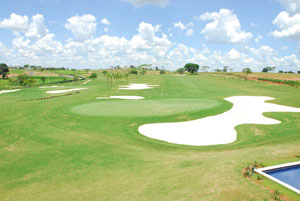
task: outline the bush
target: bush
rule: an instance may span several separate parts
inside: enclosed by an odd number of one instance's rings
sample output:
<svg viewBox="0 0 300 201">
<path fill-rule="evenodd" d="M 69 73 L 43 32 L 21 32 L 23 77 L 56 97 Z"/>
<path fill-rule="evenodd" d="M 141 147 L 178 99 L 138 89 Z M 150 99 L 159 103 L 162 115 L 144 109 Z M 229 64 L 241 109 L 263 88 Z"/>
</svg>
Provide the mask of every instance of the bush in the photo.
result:
<svg viewBox="0 0 300 201">
<path fill-rule="evenodd" d="M 161 69 L 160 72 L 160 74 L 165 74 L 167 72 L 163 69 Z"/>
<path fill-rule="evenodd" d="M 129 74 L 138 74 L 138 71 L 135 69 L 131 69 L 129 72 Z"/>
<path fill-rule="evenodd" d="M 178 68 L 177 71 L 177 73 L 182 74 L 184 73 L 185 69 L 183 68 Z"/>
<path fill-rule="evenodd" d="M 97 73 L 92 73 L 90 76 L 91 79 L 93 79 L 97 78 Z"/>
<path fill-rule="evenodd" d="M 104 76 L 109 72 L 107 70 L 103 70 L 102 73 Z"/>
</svg>

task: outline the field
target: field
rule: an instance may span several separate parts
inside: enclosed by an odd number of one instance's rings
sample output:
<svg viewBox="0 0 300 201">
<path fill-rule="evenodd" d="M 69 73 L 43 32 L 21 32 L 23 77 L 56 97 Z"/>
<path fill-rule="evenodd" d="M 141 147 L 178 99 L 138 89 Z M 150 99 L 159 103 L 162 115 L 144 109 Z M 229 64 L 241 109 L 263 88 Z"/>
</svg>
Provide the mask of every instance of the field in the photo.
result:
<svg viewBox="0 0 300 201">
<path fill-rule="evenodd" d="M 236 127 L 238 134 L 237 141 L 231 144 L 212 146 L 196 146 L 178 145 L 148 138 L 138 133 L 138 127 L 146 123 L 175 122 L 191 120 L 222 113 L 230 109 L 233 105 L 223 99 L 230 96 L 269 96 L 277 98 L 270 102 L 300 108 L 300 89 L 295 87 L 258 82 L 253 80 L 231 79 L 206 73 L 196 75 L 178 76 L 174 74 L 156 75 L 136 75 L 129 78 L 129 83 L 146 83 L 160 86 L 144 90 L 119 90 L 118 85 L 126 82 L 108 86 L 103 76 L 84 85 L 79 83 L 75 86 L 89 88 L 77 94 L 44 100 L 24 101 L 23 100 L 51 96 L 44 92 L 50 89 L 25 88 L 17 92 L 0 94 L 1 107 L 0 150 L 0 200 L 18 201 L 23 200 L 39 201 L 54 200 L 204 200 L 259 200 L 270 199 L 271 190 L 278 189 L 287 199 L 300 200 L 298 195 L 266 179 L 258 182 L 254 178 L 248 179 L 243 176 L 242 171 L 248 164 L 256 161 L 266 166 L 299 160 L 295 156 L 300 154 L 300 113 L 265 113 L 264 115 L 281 121 L 281 124 L 269 125 L 240 125 Z M 96 97 L 104 97 L 121 95 L 144 96 L 145 100 L 96 100 Z M 63 85 L 71 88 L 75 85 L 70 83 Z"/>
</svg>

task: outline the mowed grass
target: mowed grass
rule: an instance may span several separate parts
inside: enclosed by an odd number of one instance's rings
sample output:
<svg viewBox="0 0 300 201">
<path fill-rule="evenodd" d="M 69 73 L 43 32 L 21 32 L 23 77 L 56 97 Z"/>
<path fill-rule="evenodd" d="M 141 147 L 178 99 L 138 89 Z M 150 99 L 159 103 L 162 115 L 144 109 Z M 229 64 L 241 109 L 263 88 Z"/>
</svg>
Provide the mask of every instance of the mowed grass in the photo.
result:
<svg viewBox="0 0 300 201">
<path fill-rule="evenodd" d="M 268 189 L 243 177 L 242 168 L 255 160 L 259 163 L 266 161 L 280 161 L 288 159 L 295 160 L 295 155 L 300 153 L 300 113 L 268 113 L 264 115 L 283 121 L 280 125 L 237 125 L 238 137 L 236 142 L 226 145 L 198 147 L 172 144 L 148 138 L 136 132 L 140 125 L 148 123 L 184 121 L 222 113 L 230 109 L 232 104 L 224 100 L 225 97 L 243 95 L 270 96 L 276 98 L 270 102 L 297 107 L 300 107 L 300 89 L 287 86 L 272 85 L 261 82 L 238 80 L 231 80 L 205 74 L 195 76 L 157 75 L 131 76 L 129 79 L 130 83 L 140 83 L 157 84 L 161 87 L 144 90 L 118 90 L 118 85 L 108 86 L 104 78 L 94 80 L 83 86 L 89 88 L 77 94 L 39 101 L 21 102 L 24 99 L 48 96 L 45 91 L 37 88 L 27 88 L 20 91 L 0 95 L 1 106 L 0 151 L 0 200 L 133 200 L 262 200 L 271 196 Z M 147 101 L 164 101 L 172 99 L 189 100 L 195 99 L 216 101 L 219 105 L 202 110 L 184 110 L 170 114 L 160 114 L 156 116 L 95 116 L 76 114 L 71 109 L 81 105 L 94 103 L 97 96 L 130 95 L 144 96 Z M 300 200 L 295 193 L 287 191 L 289 199 Z M 113 105 L 119 103 L 124 100 L 110 100 Z M 78 83 L 75 87 L 82 87 Z"/>
<path fill-rule="evenodd" d="M 155 116 L 163 116 L 170 115 L 187 112 L 191 112 L 205 110 L 214 107 L 218 106 L 218 101 L 213 100 L 193 99 L 161 99 L 159 100 L 97 100 L 99 101 L 73 107 L 71 110 L 75 113 L 86 115 L 101 116 L 115 116 L 132 117 Z"/>
</svg>

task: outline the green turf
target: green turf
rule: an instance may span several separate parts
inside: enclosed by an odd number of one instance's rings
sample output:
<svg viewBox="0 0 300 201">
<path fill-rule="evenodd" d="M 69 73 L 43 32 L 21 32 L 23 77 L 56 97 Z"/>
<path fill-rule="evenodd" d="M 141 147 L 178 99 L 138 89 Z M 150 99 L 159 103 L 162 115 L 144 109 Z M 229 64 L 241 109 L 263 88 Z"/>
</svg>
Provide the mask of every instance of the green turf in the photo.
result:
<svg viewBox="0 0 300 201">
<path fill-rule="evenodd" d="M 101 100 L 97 102 L 90 103 L 77 106 L 73 107 L 72 111 L 79 114 L 98 116 L 123 116 L 134 117 L 157 116 L 163 116 L 177 114 L 187 112 L 199 111 L 208 109 L 214 107 L 218 105 L 218 101 L 211 100 L 195 99 L 164 99 L 160 100 Z"/>
<path fill-rule="evenodd" d="M 179 76 L 173 75 L 147 75 L 130 76 L 129 83 L 144 83 L 161 85 L 152 89 L 142 90 L 118 90 L 118 85 L 107 86 L 106 79 L 101 77 L 85 85 L 78 83 L 76 87 L 89 87 L 78 94 L 50 99 L 23 102 L 24 99 L 34 99 L 50 95 L 38 88 L 25 88 L 17 92 L 0 94 L 1 125 L 0 130 L 0 200 L 18 201 L 23 200 L 38 201 L 57 200 L 172 200 L 262 200 L 270 197 L 269 189 L 243 177 L 242 169 L 255 160 L 259 163 L 294 160 L 296 154 L 300 154 L 300 113 L 268 113 L 264 115 L 283 121 L 279 125 L 240 125 L 236 127 L 238 134 L 236 143 L 224 145 L 199 147 L 173 144 L 148 138 L 138 133 L 138 126 L 149 123 L 185 121 L 222 113 L 230 109 L 233 105 L 223 99 L 226 97 L 240 95 L 270 96 L 276 98 L 271 102 L 300 108 L 300 89 L 288 86 L 272 85 L 267 83 L 218 77 L 208 74 Z M 189 110 L 182 106 L 173 107 L 171 114 L 162 113 L 152 116 L 137 117 L 133 116 L 94 116 L 72 113 L 72 108 L 94 103 L 94 102 L 115 104 L 128 101 L 118 100 L 94 100 L 100 96 L 106 97 L 113 95 L 128 95 L 143 96 L 146 102 L 155 103 L 178 99 L 195 100 L 214 100 L 219 104 L 201 111 L 201 103 L 197 109 Z M 294 192 L 284 191 L 286 196 L 294 200 L 300 200 Z M 264 182 L 267 187 L 284 188 Z M 74 86 L 74 83 L 67 84 L 63 86 Z"/>
</svg>

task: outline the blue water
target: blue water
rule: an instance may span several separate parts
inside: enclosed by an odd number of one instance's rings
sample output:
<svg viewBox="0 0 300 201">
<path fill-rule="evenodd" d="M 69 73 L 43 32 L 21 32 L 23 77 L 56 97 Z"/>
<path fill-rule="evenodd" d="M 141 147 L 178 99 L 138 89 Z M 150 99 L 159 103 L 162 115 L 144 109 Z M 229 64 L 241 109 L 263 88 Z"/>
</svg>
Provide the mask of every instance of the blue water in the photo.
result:
<svg viewBox="0 0 300 201">
<path fill-rule="evenodd" d="M 281 169 L 265 171 L 265 173 L 266 173 L 288 184 L 299 190 L 300 190 L 300 165 L 296 165 L 298 166 L 293 166 Z"/>
</svg>

